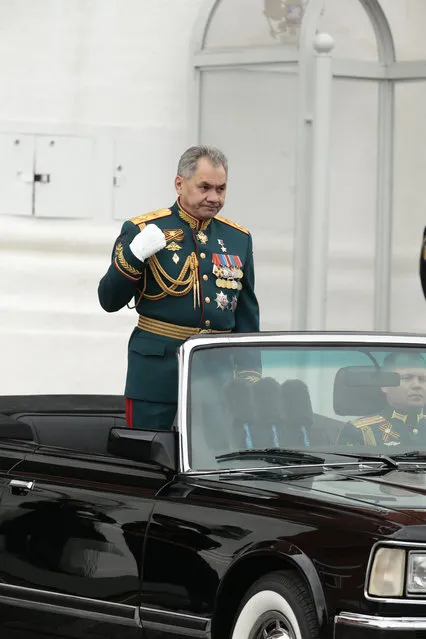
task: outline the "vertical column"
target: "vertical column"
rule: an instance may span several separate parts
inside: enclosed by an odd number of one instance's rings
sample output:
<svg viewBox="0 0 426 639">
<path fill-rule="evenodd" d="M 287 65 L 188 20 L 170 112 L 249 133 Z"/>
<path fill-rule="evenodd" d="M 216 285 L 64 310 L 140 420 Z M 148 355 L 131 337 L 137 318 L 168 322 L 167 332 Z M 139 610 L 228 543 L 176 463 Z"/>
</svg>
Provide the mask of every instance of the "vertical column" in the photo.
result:
<svg viewBox="0 0 426 639">
<path fill-rule="evenodd" d="M 330 159 L 331 123 L 332 67 L 332 52 L 334 45 L 334 40 L 329 34 L 320 33 L 315 36 L 314 45 L 316 54 L 315 61 L 315 88 L 313 122 L 312 185 L 312 189 L 309 232 L 306 239 L 307 281 L 307 311 L 306 326 L 307 330 L 325 330 L 326 318 L 327 266 L 329 224 Z"/>
<path fill-rule="evenodd" d="M 375 276 L 374 323 L 374 331 L 390 331 L 391 302 L 392 235 L 394 155 L 394 138 L 395 120 L 394 111 L 395 89 L 393 80 L 385 80 L 380 83 L 379 90 L 378 144 L 377 185 L 376 241 Z"/>
</svg>

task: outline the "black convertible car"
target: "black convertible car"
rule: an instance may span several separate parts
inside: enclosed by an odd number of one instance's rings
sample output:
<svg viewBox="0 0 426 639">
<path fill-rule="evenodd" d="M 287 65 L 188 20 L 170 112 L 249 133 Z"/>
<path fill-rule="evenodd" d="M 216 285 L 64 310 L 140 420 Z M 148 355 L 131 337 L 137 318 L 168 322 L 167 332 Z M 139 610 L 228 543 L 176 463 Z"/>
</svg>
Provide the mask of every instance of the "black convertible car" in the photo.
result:
<svg viewBox="0 0 426 639">
<path fill-rule="evenodd" d="M 408 439 L 379 426 L 392 388 L 396 394 L 405 392 L 410 374 L 384 365 L 392 353 L 408 354 L 421 362 L 426 353 L 426 337 L 367 334 L 262 333 L 255 335 L 206 335 L 189 339 L 179 350 L 179 408 L 171 432 L 127 429 L 121 396 L 10 396 L 0 398 L 0 639 L 54 638 L 119 639 L 203 638 L 208 639 L 293 639 L 395 637 L 426 638 L 426 433 L 422 429 L 426 370 L 415 370 L 415 389 L 406 392 L 418 411 L 418 425 Z M 262 363 L 262 379 L 254 384 L 240 380 L 234 373 L 235 362 L 255 358 Z M 349 427 L 364 434 L 371 425 L 383 438 L 342 444 L 341 432 Z M 399 412 L 402 428 L 408 425 Z"/>
</svg>

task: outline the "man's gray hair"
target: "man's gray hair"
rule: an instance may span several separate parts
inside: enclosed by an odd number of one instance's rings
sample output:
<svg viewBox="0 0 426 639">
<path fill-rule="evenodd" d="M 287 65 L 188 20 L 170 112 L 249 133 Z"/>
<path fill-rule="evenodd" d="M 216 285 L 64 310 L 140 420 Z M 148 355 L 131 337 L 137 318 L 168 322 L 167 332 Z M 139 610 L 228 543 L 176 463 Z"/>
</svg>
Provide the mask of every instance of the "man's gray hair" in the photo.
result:
<svg viewBox="0 0 426 639">
<path fill-rule="evenodd" d="M 199 146 L 193 146 L 187 149 L 182 155 L 179 161 L 177 172 L 178 175 L 187 179 L 191 178 L 194 174 L 197 168 L 198 162 L 201 158 L 206 158 L 214 168 L 222 166 L 224 169 L 227 176 L 228 174 L 228 162 L 224 153 L 218 149 L 211 146 L 201 145 Z"/>
</svg>

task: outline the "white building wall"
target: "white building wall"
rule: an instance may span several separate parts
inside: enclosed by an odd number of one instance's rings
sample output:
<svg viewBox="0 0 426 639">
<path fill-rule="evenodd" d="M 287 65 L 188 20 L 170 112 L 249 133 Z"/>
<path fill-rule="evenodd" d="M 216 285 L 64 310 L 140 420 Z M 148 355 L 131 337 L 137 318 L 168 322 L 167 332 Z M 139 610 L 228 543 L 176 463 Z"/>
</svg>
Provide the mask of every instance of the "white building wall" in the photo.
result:
<svg viewBox="0 0 426 639">
<path fill-rule="evenodd" d="M 6 364 L 1 375 L 1 393 L 58 392 L 89 392 L 122 393 L 124 386 L 127 341 L 135 320 L 135 313 L 126 309 L 112 315 L 106 314 L 98 304 L 97 285 L 108 265 L 113 241 L 121 226 L 121 219 L 171 204 L 174 197 L 172 185 L 178 155 L 187 144 L 187 115 L 189 107 L 190 45 L 192 30 L 202 0 L 37 0 L 0 1 L 0 133 L 59 136 L 68 135 L 91 137 L 94 141 L 91 190 L 87 195 L 93 203 L 90 219 L 50 219 L 16 216 L 12 200 L 7 215 L 0 216 L 0 351 Z M 116 164 L 124 158 L 123 171 L 119 177 L 128 191 L 112 188 Z M 71 183 L 62 205 L 74 194 Z M 63 214 L 58 200 L 57 216 Z M 130 199 L 133 210 L 126 211 Z"/>
</svg>

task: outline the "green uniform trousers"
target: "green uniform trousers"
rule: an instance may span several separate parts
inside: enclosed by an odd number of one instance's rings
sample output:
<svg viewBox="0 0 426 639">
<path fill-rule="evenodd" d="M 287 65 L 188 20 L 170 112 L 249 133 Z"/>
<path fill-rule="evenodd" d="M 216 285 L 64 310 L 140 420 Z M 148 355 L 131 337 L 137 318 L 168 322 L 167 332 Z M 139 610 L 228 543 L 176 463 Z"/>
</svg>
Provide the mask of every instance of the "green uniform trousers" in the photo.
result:
<svg viewBox="0 0 426 639">
<path fill-rule="evenodd" d="M 177 403 L 162 403 L 126 398 L 126 417 L 127 425 L 131 428 L 151 430 L 171 430 L 175 419 L 177 408 Z"/>
</svg>

